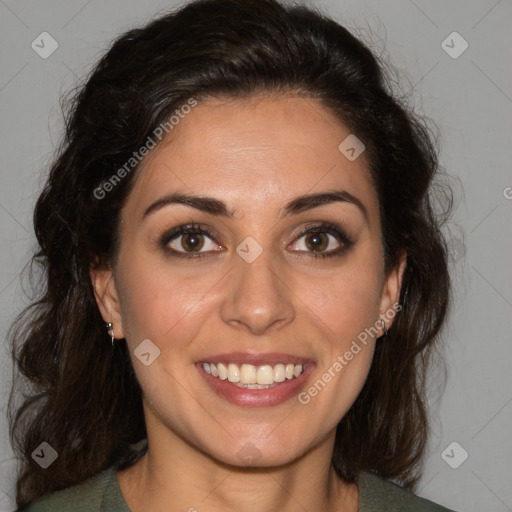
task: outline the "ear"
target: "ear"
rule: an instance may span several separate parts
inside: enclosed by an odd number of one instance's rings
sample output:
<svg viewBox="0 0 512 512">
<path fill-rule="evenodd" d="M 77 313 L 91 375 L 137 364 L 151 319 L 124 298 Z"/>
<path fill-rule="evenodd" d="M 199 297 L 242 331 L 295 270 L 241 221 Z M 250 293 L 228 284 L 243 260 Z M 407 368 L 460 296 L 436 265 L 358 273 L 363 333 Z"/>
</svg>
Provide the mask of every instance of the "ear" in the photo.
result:
<svg viewBox="0 0 512 512">
<path fill-rule="evenodd" d="M 95 298 L 99 309 L 104 320 L 107 323 L 111 322 L 113 325 L 114 337 L 118 339 L 124 338 L 125 335 L 122 323 L 122 318 L 118 293 L 116 287 L 112 269 L 107 269 L 91 268 L 90 275 L 94 291 Z"/>
<path fill-rule="evenodd" d="M 379 336 L 383 335 L 386 329 L 390 329 L 391 325 L 393 324 L 396 313 L 396 309 L 399 299 L 403 276 L 407 263 L 407 254 L 405 250 L 401 253 L 397 265 L 390 271 L 385 280 L 381 297 L 379 309 L 380 317 L 382 323 Z"/>
</svg>

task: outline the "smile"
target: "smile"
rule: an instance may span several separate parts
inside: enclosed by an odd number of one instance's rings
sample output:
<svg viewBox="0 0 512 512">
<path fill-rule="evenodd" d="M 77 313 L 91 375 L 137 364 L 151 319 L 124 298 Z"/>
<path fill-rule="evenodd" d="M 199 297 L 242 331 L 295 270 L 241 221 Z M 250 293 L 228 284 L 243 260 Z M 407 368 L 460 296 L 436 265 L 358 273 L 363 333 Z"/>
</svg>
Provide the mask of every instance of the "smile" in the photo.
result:
<svg viewBox="0 0 512 512">
<path fill-rule="evenodd" d="M 284 363 L 277 364 L 273 366 L 269 364 L 256 366 L 249 364 L 220 363 L 216 364 L 212 363 L 202 363 L 203 368 L 206 373 L 221 380 L 226 380 L 239 387 L 250 389 L 265 389 L 275 384 L 294 379 L 300 376 L 305 371 L 305 365 L 300 364 Z"/>
</svg>

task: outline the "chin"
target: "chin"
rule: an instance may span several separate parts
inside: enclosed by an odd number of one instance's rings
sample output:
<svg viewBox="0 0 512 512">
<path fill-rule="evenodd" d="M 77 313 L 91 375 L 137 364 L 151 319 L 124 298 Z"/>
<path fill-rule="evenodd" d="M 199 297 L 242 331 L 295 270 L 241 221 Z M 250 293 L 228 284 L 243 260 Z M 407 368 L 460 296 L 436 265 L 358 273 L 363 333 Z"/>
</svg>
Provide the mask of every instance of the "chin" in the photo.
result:
<svg viewBox="0 0 512 512">
<path fill-rule="evenodd" d="M 240 468 L 264 468 L 285 466 L 292 463 L 301 457 L 312 448 L 311 444 L 301 443 L 299 444 L 288 437 L 287 440 L 277 438 L 271 439 L 267 438 L 259 441 L 255 439 L 251 440 L 251 436 L 247 436 L 243 439 L 228 439 L 224 451 L 218 444 L 214 447 L 208 447 L 205 451 L 211 458 L 223 464 Z"/>
</svg>

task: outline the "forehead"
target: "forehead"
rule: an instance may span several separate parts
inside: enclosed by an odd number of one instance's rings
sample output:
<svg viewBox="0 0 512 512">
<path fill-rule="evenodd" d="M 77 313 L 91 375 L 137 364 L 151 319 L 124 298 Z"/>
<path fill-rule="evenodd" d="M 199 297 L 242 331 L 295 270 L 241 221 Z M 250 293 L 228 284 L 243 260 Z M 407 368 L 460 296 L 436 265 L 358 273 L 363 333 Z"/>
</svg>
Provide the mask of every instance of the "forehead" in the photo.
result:
<svg viewBox="0 0 512 512">
<path fill-rule="evenodd" d="M 265 206 L 266 210 L 294 196 L 341 188 L 356 196 L 362 196 L 370 214 L 378 208 L 376 194 L 372 185 L 364 152 L 352 162 L 339 149 L 340 144 L 353 134 L 328 110 L 314 99 L 290 96 L 277 98 L 256 98 L 240 100 L 227 100 L 213 99 L 201 102 L 182 118 L 163 142 L 149 153 L 137 171 L 136 182 L 126 206 L 130 209 L 139 211 L 163 194 L 173 192 L 218 197 L 225 201 L 241 216 L 250 210 Z"/>
</svg>

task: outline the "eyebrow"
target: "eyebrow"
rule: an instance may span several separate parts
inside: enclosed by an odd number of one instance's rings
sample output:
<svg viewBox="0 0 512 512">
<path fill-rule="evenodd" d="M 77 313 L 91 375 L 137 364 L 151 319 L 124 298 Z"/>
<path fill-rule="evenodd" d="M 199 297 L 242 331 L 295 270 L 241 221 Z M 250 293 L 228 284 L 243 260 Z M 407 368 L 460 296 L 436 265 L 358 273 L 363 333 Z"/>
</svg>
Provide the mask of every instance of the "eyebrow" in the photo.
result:
<svg viewBox="0 0 512 512">
<path fill-rule="evenodd" d="M 191 207 L 211 215 L 222 217 L 232 218 L 235 216 L 235 212 L 229 209 L 223 201 L 214 198 L 203 196 L 197 196 L 175 193 L 171 193 L 159 199 L 150 205 L 144 212 L 141 221 L 151 214 L 169 205 L 179 204 Z M 357 206 L 368 223 L 368 213 L 363 203 L 355 196 L 344 190 L 334 190 L 315 194 L 308 194 L 294 198 L 280 210 L 280 217 L 282 218 L 324 205 L 337 202 L 349 203 Z"/>
</svg>

